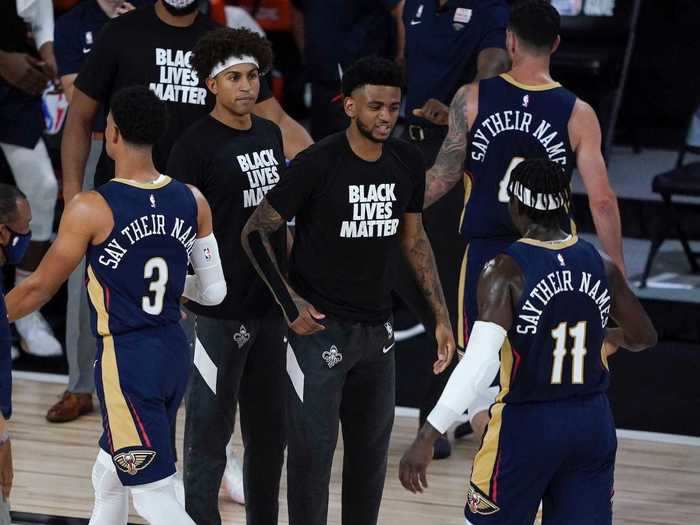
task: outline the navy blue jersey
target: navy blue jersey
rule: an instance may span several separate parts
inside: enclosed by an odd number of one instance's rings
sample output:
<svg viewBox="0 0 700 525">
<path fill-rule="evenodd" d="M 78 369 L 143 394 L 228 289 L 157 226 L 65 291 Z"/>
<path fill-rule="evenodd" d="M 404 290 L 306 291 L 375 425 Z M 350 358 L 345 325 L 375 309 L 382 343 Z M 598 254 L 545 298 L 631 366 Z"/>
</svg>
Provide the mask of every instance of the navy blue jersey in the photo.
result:
<svg viewBox="0 0 700 525">
<path fill-rule="evenodd" d="M 574 157 L 568 133 L 568 125 L 577 97 L 557 83 L 535 86 L 526 86 L 516 82 L 507 74 L 479 82 L 478 114 L 469 133 L 469 146 L 465 167 L 471 183 L 460 230 L 469 239 L 476 238 L 519 237 L 509 216 L 507 187 L 512 169 L 524 159 L 547 158 L 561 165 L 570 178 L 574 165 Z"/>
<path fill-rule="evenodd" d="M 117 178 L 96 189 L 112 209 L 114 227 L 108 238 L 99 245 L 90 246 L 87 255 L 87 284 L 92 313 L 91 320 L 95 336 L 117 335 L 140 329 L 177 323 L 180 319 L 180 302 L 187 270 L 189 254 L 197 234 L 197 205 L 191 190 L 185 185 L 162 175 L 154 184 L 144 184 Z"/>
<path fill-rule="evenodd" d="M 513 325 L 508 333 L 508 340 L 501 353 L 501 392 L 496 400 L 511 403 L 556 400 L 605 391 L 608 386 L 607 362 L 602 351 L 608 318 L 612 302 L 603 260 L 598 252 L 590 243 L 573 236 L 566 241 L 546 243 L 529 239 L 522 239 L 512 244 L 506 252 L 521 267 L 524 277 L 524 286 L 522 296 L 514 312 Z"/>
</svg>

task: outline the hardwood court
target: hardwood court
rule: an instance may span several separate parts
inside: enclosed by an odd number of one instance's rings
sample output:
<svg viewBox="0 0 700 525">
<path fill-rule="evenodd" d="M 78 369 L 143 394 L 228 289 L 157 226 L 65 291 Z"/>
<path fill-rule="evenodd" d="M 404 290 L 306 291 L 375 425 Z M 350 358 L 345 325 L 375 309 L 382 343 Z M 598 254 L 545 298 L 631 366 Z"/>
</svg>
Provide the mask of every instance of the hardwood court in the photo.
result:
<svg viewBox="0 0 700 525">
<path fill-rule="evenodd" d="M 100 421 L 97 413 L 68 424 L 48 424 L 44 418 L 47 409 L 63 391 L 64 385 L 17 379 L 14 385 L 14 413 L 11 424 L 15 473 L 15 480 L 11 501 L 13 510 L 60 516 L 89 517 L 93 499 L 90 477 L 100 431 Z M 700 524 L 700 448 L 692 446 L 620 439 L 616 472 L 615 525 L 663 525 Z M 457 443 L 451 460 L 433 462 L 429 478 L 430 487 L 424 495 L 414 496 L 403 489 L 397 479 L 398 463 L 401 454 L 413 437 L 417 423 L 416 419 L 409 417 L 397 417 L 392 439 L 388 475 L 379 523 L 393 525 L 463 525 L 463 513 L 465 482 L 477 444 L 471 439 Z M 341 443 L 339 443 L 331 485 L 329 524 L 340 524 Z M 245 524 L 244 508 L 221 499 L 224 524 Z M 280 517 L 280 524 L 286 524 L 285 482 L 283 478 Z M 184 419 L 182 410 L 178 425 L 179 443 L 181 448 Z M 132 510 L 131 523 L 143 523 Z M 240 434 L 236 432 L 237 442 L 240 447 Z"/>
</svg>

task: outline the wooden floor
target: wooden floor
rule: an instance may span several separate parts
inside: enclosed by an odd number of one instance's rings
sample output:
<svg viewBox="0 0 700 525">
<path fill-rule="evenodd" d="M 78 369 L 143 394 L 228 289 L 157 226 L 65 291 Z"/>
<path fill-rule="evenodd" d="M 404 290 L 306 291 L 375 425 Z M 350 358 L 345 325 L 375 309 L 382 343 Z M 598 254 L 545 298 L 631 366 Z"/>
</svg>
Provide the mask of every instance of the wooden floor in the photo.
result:
<svg viewBox="0 0 700 525">
<path fill-rule="evenodd" d="M 59 425 L 47 423 L 44 417 L 47 409 L 63 391 L 64 385 L 24 380 L 14 380 L 14 413 L 11 424 L 15 472 L 15 481 L 11 501 L 13 510 L 61 516 L 89 517 L 93 501 L 90 473 L 96 455 L 100 426 L 97 413 L 73 423 Z M 615 525 L 700 525 L 700 447 L 620 439 L 616 472 Z M 416 496 L 404 491 L 397 479 L 398 460 L 414 434 L 417 420 L 409 417 L 397 417 L 391 444 L 388 473 L 380 519 L 381 524 L 420 525 L 463 525 L 465 482 L 475 450 L 475 442 L 468 439 L 457 443 L 451 460 L 433 462 L 429 476 L 430 489 L 422 495 Z M 332 479 L 329 524 L 340 524 L 340 456 L 343 446 L 339 444 Z M 221 498 L 222 517 L 225 524 L 245 524 L 244 508 Z M 286 524 L 285 484 L 283 479 L 280 522 Z M 183 415 L 181 411 L 178 427 L 180 448 L 182 444 Z M 131 522 L 143 524 L 132 509 Z"/>
</svg>

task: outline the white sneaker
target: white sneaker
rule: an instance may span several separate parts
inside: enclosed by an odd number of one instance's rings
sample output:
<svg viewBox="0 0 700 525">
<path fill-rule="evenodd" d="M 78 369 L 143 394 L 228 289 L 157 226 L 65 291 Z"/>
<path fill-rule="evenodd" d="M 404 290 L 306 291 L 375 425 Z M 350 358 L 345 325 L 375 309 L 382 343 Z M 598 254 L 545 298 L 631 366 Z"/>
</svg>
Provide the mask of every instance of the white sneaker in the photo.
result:
<svg viewBox="0 0 700 525">
<path fill-rule="evenodd" d="M 15 325 L 21 338 L 20 343 L 24 351 L 32 355 L 43 357 L 59 356 L 63 353 L 61 345 L 54 335 L 50 327 L 40 312 L 36 311 L 16 321 Z"/>
<path fill-rule="evenodd" d="M 223 483 L 224 489 L 228 497 L 233 501 L 242 505 L 245 505 L 245 500 L 243 484 L 243 475 L 242 466 L 232 450 L 227 449 L 227 463 L 223 477 Z"/>
<path fill-rule="evenodd" d="M 173 484 L 177 501 L 185 509 L 185 499 L 184 482 L 182 477 L 182 473 L 180 471 L 176 471 L 173 480 Z"/>
</svg>

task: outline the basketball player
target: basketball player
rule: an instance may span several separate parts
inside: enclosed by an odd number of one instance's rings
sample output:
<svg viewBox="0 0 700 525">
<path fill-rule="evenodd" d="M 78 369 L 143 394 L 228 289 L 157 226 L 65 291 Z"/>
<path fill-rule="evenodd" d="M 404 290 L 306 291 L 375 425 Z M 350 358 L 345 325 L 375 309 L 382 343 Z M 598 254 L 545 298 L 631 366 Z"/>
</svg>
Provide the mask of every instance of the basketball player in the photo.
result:
<svg viewBox="0 0 700 525">
<path fill-rule="evenodd" d="M 7 297 L 8 315 L 11 320 L 42 306 L 58 289 L 85 255 L 87 262 L 87 288 L 92 307 L 93 330 L 99 342 L 95 370 L 97 391 L 102 411 L 104 430 L 92 476 L 95 493 L 95 505 L 90 523 L 94 525 L 126 524 L 128 515 L 128 493 L 132 494 L 135 510 L 152 525 L 194 524 L 177 500 L 172 482 L 176 467 L 169 432 L 188 380 L 191 361 L 185 336 L 179 324 L 181 295 L 203 304 L 218 304 L 227 293 L 212 227 L 209 206 L 199 191 L 158 173 L 153 166 L 151 148 L 165 128 L 166 108 L 147 87 L 129 87 L 114 94 L 105 132 L 106 148 L 115 163 L 116 178 L 92 192 L 81 193 L 69 203 L 61 222 L 56 240 L 33 276 L 11 291 Z M 196 273 L 185 280 L 188 257 Z"/>
<path fill-rule="evenodd" d="M 226 299 L 217 306 L 202 305 L 194 301 L 187 305 L 196 327 L 195 370 L 188 391 L 184 454 L 184 484 L 187 511 L 197 523 L 217 524 L 221 522 L 218 506 L 218 496 L 223 474 L 229 492 L 235 487 L 225 448 L 234 428 L 236 400 L 240 402 L 241 431 L 245 447 L 241 496 L 245 496 L 247 523 L 253 525 L 277 525 L 278 519 L 279 485 L 284 460 L 285 348 L 286 323 L 271 294 L 243 251 L 240 240 L 242 228 L 265 194 L 283 175 L 285 160 L 282 133 L 275 123 L 252 114 L 260 88 L 261 76 L 272 64 L 272 47 L 266 39 L 247 29 L 219 28 L 205 35 L 195 46 L 192 64 L 199 77 L 204 79 L 217 100 L 213 111 L 190 127 L 172 149 L 167 173 L 175 179 L 195 185 L 211 204 L 215 236 L 221 243 L 221 258 L 228 289 Z M 273 241 L 280 257 L 285 254 L 285 231 L 281 230 Z"/>
<path fill-rule="evenodd" d="M 13 481 L 13 469 L 11 443 L 8 428 L 8 422 L 12 413 L 12 370 L 10 325 L 5 310 L 4 296 L 0 301 L 0 524 L 7 525 L 11 524 L 8 498 L 9 498 Z M 0 183 L 0 266 L 19 263 L 23 258 L 28 248 L 31 237 L 30 224 L 32 217 L 29 203 L 25 195 L 16 187 Z"/>
<path fill-rule="evenodd" d="M 601 150 L 601 135 L 598 120 L 592 108 L 552 79 L 549 72 L 550 57 L 559 44 L 560 14 L 545 0 L 530 0 L 515 6 L 512 10 L 507 35 L 507 48 L 513 64 L 509 73 L 461 87 L 453 100 L 450 111 L 450 129 L 433 167 L 428 171 L 426 187 L 426 207 L 430 205 L 448 192 L 462 177 L 466 166 L 465 182 L 468 196 L 460 228 L 468 243 L 460 272 L 460 297 L 457 333 L 457 345 L 464 349 L 473 322 L 477 314 L 476 287 L 479 274 L 485 264 L 517 239 L 519 235 L 508 214 L 507 186 L 512 169 L 525 158 L 547 158 L 558 163 L 570 179 L 573 168 L 577 166 L 587 191 L 592 215 L 604 250 L 624 274 L 620 219 L 616 196 L 610 186 Z M 491 387 L 481 393 L 469 409 L 469 418 L 477 436 L 481 436 L 488 420 L 487 410 L 496 395 L 497 387 Z"/>
<path fill-rule="evenodd" d="M 343 80 L 344 108 L 351 122 L 346 131 L 333 134 L 295 157 L 281 181 L 271 190 L 244 227 L 242 239 L 246 251 L 280 305 L 290 327 L 287 350 L 288 392 L 288 501 L 290 525 L 324 525 L 327 519 L 328 487 L 340 420 L 343 429 L 344 449 L 342 520 L 345 525 L 375 525 L 383 490 L 395 403 L 394 335 L 391 316 L 391 294 L 400 251 L 406 257 L 435 316 L 438 353 L 433 372 L 442 373 L 451 360 L 454 349 L 452 331 L 432 251 L 421 222 L 425 181 L 422 157 L 417 147 L 390 137 L 401 105 L 401 69 L 389 60 L 373 57 L 359 60 L 346 70 Z M 289 282 L 279 273 L 280 261 L 274 253 L 270 239 L 292 217 L 296 217 L 296 231 L 290 259 Z"/>
<path fill-rule="evenodd" d="M 559 164 L 545 159 L 524 161 L 512 170 L 507 189 L 511 219 L 522 237 L 485 266 L 478 281 L 479 317 L 472 330 L 465 356 L 455 369 L 439 401 L 400 464 L 400 480 L 406 489 L 419 493 L 427 486 L 426 469 L 432 457 L 432 442 L 442 434 L 492 380 L 500 364 L 500 388 L 483 441 L 473 465 L 465 512 L 468 525 L 532 525 L 539 503 L 543 501 L 543 525 L 611 525 L 612 517 L 613 474 L 616 449 L 615 427 L 606 393 L 609 381 L 607 354 L 621 346 L 637 352 L 655 344 L 657 332 L 618 267 L 602 257 L 592 245 L 562 230 L 560 224 L 569 215 L 569 178 Z M 619 328 L 606 329 L 609 316 L 617 322 Z"/>
</svg>

